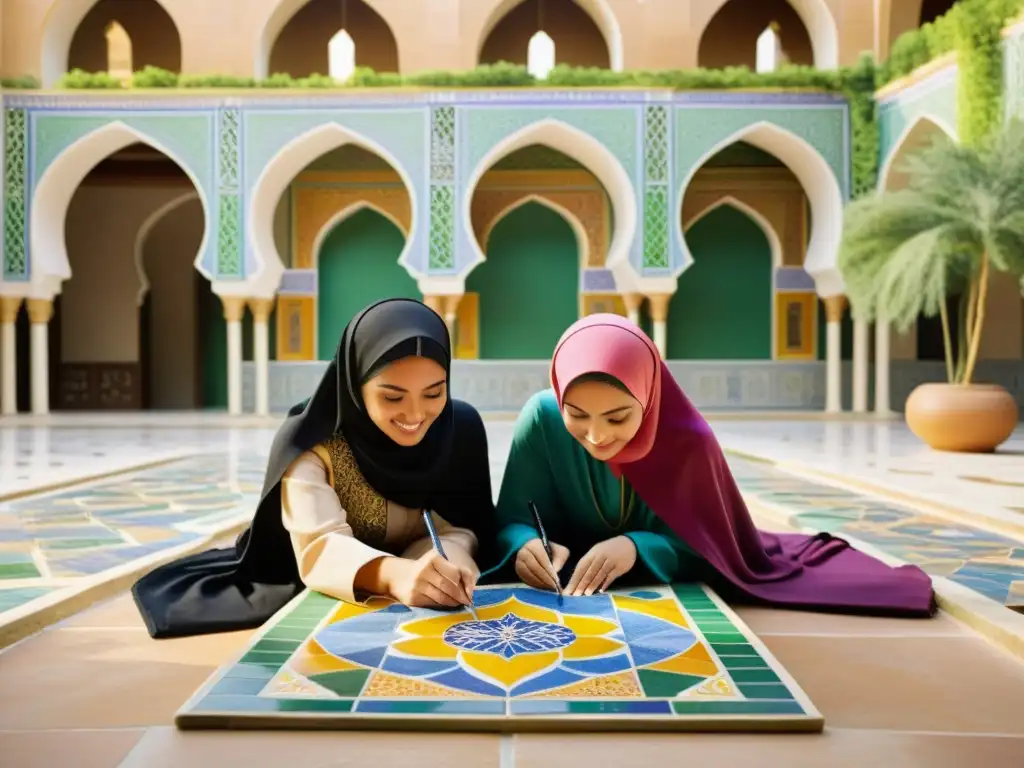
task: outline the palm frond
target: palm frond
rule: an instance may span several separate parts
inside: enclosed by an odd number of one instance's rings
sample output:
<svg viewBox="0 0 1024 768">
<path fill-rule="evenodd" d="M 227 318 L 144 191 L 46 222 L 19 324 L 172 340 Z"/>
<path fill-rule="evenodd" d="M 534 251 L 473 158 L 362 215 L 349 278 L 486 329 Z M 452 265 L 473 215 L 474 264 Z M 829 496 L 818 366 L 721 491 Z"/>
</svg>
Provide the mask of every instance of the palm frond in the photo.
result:
<svg viewBox="0 0 1024 768">
<path fill-rule="evenodd" d="M 920 314 L 935 315 L 949 293 L 964 290 L 977 276 L 982 254 L 988 254 L 991 268 L 1024 277 L 1024 121 L 1014 120 L 979 149 L 942 140 L 910 156 L 904 166 L 909 182 L 904 190 L 878 194 L 852 202 L 846 208 L 838 260 L 854 315 L 869 321 L 882 312 L 898 327 L 906 330 Z"/>
</svg>

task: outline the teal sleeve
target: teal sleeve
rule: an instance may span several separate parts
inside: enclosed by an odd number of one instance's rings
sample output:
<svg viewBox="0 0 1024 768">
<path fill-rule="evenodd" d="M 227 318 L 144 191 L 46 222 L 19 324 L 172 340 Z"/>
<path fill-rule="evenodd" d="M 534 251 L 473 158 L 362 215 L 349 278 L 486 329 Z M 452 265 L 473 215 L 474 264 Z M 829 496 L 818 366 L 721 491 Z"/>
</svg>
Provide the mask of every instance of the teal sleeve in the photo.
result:
<svg viewBox="0 0 1024 768">
<path fill-rule="evenodd" d="M 497 522 L 497 558 L 494 565 L 482 574 L 481 579 L 505 568 L 523 545 L 539 535 L 527 503 L 532 500 L 545 518 L 556 509 L 558 503 L 553 475 L 543 434 L 544 424 L 543 402 L 541 393 L 529 399 L 518 417 L 502 481 L 496 510 Z"/>
<path fill-rule="evenodd" d="M 642 565 L 658 582 L 667 584 L 694 579 L 701 560 L 690 548 L 671 531 L 637 530 L 623 534 L 632 540 L 637 550 L 638 565 Z M 654 521 L 653 528 L 665 528 L 659 521 Z"/>
</svg>

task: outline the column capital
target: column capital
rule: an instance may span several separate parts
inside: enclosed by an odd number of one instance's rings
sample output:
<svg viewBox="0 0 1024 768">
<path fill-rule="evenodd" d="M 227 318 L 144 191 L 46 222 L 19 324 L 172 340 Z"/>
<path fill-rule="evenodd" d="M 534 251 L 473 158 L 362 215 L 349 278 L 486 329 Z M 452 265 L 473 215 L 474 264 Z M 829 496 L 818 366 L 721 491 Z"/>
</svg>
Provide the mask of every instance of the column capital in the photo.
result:
<svg viewBox="0 0 1024 768">
<path fill-rule="evenodd" d="M 267 322 L 276 302 L 275 298 L 249 298 L 248 303 L 249 307 L 255 321 L 263 323 Z"/>
<path fill-rule="evenodd" d="M 644 296 L 638 293 L 629 292 L 622 294 L 623 302 L 628 313 L 638 312 L 642 303 Z"/>
<path fill-rule="evenodd" d="M 651 317 L 654 322 L 667 322 L 669 301 L 673 298 L 671 294 L 653 294 L 648 296 L 650 302 L 651 312 Z"/>
<path fill-rule="evenodd" d="M 225 321 L 230 322 L 239 322 L 243 319 L 247 299 L 243 297 L 231 296 L 220 296 L 223 305 Z"/>
<path fill-rule="evenodd" d="M 26 304 L 30 319 L 31 324 L 45 324 L 49 322 L 53 315 L 53 303 L 51 299 L 31 298 L 27 300 Z"/>
<path fill-rule="evenodd" d="M 825 306 L 827 323 L 837 323 L 841 322 L 848 304 L 846 295 L 838 294 L 823 298 Z"/>
<path fill-rule="evenodd" d="M 23 299 L 22 297 L 2 296 L 0 299 L 0 323 L 5 324 L 10 324 L 16 322 L 17 316 Z"/>
</svg>

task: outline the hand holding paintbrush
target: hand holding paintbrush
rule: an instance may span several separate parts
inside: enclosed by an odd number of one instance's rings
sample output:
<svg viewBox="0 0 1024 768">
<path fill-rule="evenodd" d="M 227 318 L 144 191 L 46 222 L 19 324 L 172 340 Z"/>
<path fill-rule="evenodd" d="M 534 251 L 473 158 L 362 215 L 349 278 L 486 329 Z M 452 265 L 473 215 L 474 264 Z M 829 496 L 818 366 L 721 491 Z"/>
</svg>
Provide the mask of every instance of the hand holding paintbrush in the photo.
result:
<svg viewBox="0 0 1024 768">
<path fill-rule="evenodd" d="M 549 540 L 538 509 L 535 503 L 531 500 L 527 502 L 539 535 L 540 542 L 547 559 L 542 565 L 547 573 L 551 584 L 558 595 L 559 603 L 562 604 L 563 595 L 558 572 L 568 557 L 568 550 L 558 545 L 553 545 Z M 529 564 L 523 563 L 529 572 L 534 573 L 535 569 Z M 531 550 L 530 553 L 535 561 L 541 560 Z M 530 584 L 530 580 L 520 572 L 520 577 Z M 528 550 L 529 544 L 520 551 L 520 556 Z M 519 559 L 517 556 L 517 573 L 520 569 Z M 558 547 L 559 551 L 556 555 L 554 547 Z M 556 560 L 560 560 L 557 566 Z"/>
<path fill-rule="evenodd" d="M 446 561 L 450 561 L 444 550 L 442 543 L 434 525 L 431 512 L 425 508 L 422 513 L 425 526 L 431 540 L 434 549 L 439 556 Z M 478 618 L 472 601 L 470 585 L 463 583 L 460 578 L 459 584 L 463 594 L 464 604 L 476 620 Z"/>
</svg>

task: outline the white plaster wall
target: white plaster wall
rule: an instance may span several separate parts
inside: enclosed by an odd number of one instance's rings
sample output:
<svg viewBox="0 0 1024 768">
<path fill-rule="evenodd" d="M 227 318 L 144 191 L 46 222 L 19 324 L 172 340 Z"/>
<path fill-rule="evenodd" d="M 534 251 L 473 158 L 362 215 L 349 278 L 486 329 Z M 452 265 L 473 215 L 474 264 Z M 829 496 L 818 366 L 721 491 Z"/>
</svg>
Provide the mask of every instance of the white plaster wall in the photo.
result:
<svg viewBox="0 0 1024 768">
<path fill-rule="evenodd" d="M 139 345 L 138 296 L 141 286 L 134 260 L 135 239 L 141 225 L 156 209 L 190 189 L 185 185 L 131 186 L 82 185 L 75 193 L 68 210 L 65 233 L 72 277 L 63 284 L 61 302 L 61 357 L 63 362 L 133 362 L 138 360 Z M 194 258 L 197 249 L 193 247 L 190 254 Z M 180 236 L 173 232 L 168 234 L 176 239 Z"/>
<path fill-rule="evenodd" d="M 142 261 L 150 287 L 148 296 L 149 328 L 148 340 L 149 370 L 142 373 L 149 380 L 150 407 L 154 409 L 195 409 L 199 407 L 198 390 L 199 365 L 197 344 L 198 318 L 197 314 L 196 273 L 193 262 L 203 237 L 204 218 L 201 202 L 196 198 L 181 205 L 163 217 L 150 231 L 142 253 Z"/>
</svg>

